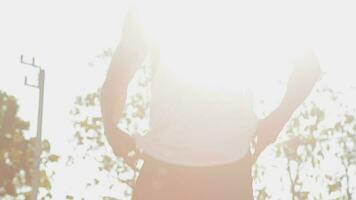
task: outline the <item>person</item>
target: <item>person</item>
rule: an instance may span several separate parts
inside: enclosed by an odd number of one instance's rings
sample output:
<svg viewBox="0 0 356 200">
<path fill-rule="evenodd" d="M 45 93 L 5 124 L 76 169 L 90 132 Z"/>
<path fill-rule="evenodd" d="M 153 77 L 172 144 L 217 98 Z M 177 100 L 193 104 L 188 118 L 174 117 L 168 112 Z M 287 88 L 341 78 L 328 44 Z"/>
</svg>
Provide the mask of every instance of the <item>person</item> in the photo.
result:
<svg viewBox="0 0 356 200">
<path fill-rule="evenodd" d="M 250 77 L 246 79 L 246 70 L 256 58 L 239 63 L 235 61 L 245 57 L 235 58 L 236 54 L 243 54 L 249 50 L 245 47 L 240 51 L 231 50 L 230 45 L 236 45 L 233 40 L 240 34 L 241 27 L 237 28 L 226 41 L 222 42 L 221 34 L 226 35 L 227 29 L 220 32 L 207 33 L 208 26 L 193 37 L 195 29 L 182 26 L 191 22 L 198 23 L 202 21 L 193 19 L 195 8 L 192 15 L 188 15 L 190 9 L 184 11 L 188 20 L 180 24 L 182 18 L 163 16 L 155 9 L 155 14 L 166 21 L 159 23 L 145 23 L 146 17 L 142 17 L 140 9 L 132 5 L 125 19 L 121 40 L 116 50 L 101 91 L 101 108 L 106 137 L 115 154 L 135 168 L 134 160 L 141 158 L 145 161 L 134 187 L 133 196 L 134 200 L 185 199 L 253 199 L 251 168 L 260 154 L 268 145 L 273 143 L 293 113 L 309 94 L 320 76 L 320 68 L 318 60 L 312 50 L 299 52 L 291 62 L 294 67 L 289 77 L 286 91 L 279 106 L 264 119 L 258 119 L 253 111 L 252 96 L 238 85 L 246 85 Z M 150 123 L 150 132 L 144 136 L 128 134 L 116 126 L 120 120 L 127 96 L 126 92 L 129 84 L 138 68 L 148 59 L 154 72 L 151 89 L 152 93 Z M 159 36 L 154 39 L 146 24 L 166 27 L 158 30 Z M 255 150 L 253 154 L 248 150 L 256 135 L 258 141 L 254 145 Z M 157 38 L 165 39 L 166 43 L 157 45 Z M 202 52 L 208 42 L 211 50 Z M 176 41 L 178 29 L 182 40 Z M 245 80 L 245 82 L 235 82 L 236 78 Z M 234 67 L 242 64 L 241 71 Z M 258 56 L 254 50 L 251 55 Z M 221 21 L 213 25 L 219 26 Z M 219 42 L 213 43 L 216 38 Z M 176 3 L 173 7 L 177 9 Z"/>
</svg>

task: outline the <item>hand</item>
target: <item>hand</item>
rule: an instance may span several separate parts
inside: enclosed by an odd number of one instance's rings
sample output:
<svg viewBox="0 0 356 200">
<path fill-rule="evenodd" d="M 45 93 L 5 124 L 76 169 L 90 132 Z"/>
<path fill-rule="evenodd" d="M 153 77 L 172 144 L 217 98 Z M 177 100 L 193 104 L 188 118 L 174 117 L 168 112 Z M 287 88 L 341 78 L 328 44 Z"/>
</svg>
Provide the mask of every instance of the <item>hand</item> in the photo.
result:
<svg viewBox="0 0 356 200">
<path fill-rule="evenodd" d="M 136 168 L 136 162 L 141 156 L 141 154 L 136 147 L 136 144 L 133 138 L 121 130 L 115 127 L 113 127 L 109 129 L 104 130 L 107 137 L 109 143 L 115 155 L 122 158 L 127 165 L 134 169 Z"/>
</svg>

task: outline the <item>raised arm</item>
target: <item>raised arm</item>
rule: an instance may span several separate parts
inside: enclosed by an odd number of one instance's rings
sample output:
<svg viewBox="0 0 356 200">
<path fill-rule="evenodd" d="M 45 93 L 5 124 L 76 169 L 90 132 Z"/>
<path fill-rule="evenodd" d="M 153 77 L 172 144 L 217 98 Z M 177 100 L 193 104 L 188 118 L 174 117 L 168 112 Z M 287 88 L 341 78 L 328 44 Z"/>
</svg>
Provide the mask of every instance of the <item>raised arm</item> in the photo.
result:
<svg viewBox="0 0 356 200">
<path fill-rule="evenodd" d="M 128 159 L 127 154 L 136 148 L 132 139 L 128 135 L 117 128 L 117 124 L 122 115 L 127 95 L 127 91 L 128 85 L 135 73 L 137 69 L 142 63 L 147 53 L 147 42 L 136 12 L 132 7 L 130 9 L 125 19 L 120 43 L 117 47 L 113 57 L 104 83 L 101 92 L 101 108 L 105 131 L 105 134 L 115 154 L 125 159 Z"/>
<path fill-rule="evenodd" d="M 290 118 L 294 111 L 303 103 L 306 98 L 310 93 L 315 84 L 320 77 L 321 73 L 320 66 L 317 58 L 315 54 L 311 51 L 307 51 L 302 54 L 294 58 L 292 62 L 294 65 L 294 70 L 291 75 L 288 82 L 287 90 L 284 97 L 281 102 L 281 103 L 277 109 L 264 119 L 259 122 L 258 128 L 256 133 L 258 141 L 255 148 L 255 153 L 256 157 L 270 144 L 274 142 L 281 131 Z"/>
</svg>

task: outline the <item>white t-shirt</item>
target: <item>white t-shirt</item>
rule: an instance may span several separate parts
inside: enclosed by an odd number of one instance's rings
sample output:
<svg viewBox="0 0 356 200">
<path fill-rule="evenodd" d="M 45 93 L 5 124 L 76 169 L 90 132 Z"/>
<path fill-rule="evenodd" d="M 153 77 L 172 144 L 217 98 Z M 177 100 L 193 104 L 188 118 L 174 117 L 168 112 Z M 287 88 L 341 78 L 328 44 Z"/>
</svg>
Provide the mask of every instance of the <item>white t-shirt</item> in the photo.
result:
<svg viewBox="0 0 356 200">
<path fill-rule="evenodd" d="M 142 22 L 147 36 L 151 42 L 160 47 L 160 64 L 154 77 L 151 88 L 150 131 L 145 137 L 138 134 L 133 135 L 139 148 L 149 155 L 160 160 L 175 164 L 190 166 L 207 166 L 231 163 L 240 159 L 249 151 L 249 146 L 255 132 L 257 124 L 257 118 L 253 109 L 253 97 L 251 91 L 258 84 L 268 80 L 268 76 L 277 65 L 281 71 L 281 66 L 288 65 L 287 56 L 284 46 L 290 41 L 283 32 L 290 30 L 281 29 L 276 20 L 279 16 L 274 12 L 270 12 L 267 7 L 257 6 L 241 1 L 215 1 L 185 0 L 174 1 L 152 0 L 137 0 L 135 6 Z"/>
</svg>

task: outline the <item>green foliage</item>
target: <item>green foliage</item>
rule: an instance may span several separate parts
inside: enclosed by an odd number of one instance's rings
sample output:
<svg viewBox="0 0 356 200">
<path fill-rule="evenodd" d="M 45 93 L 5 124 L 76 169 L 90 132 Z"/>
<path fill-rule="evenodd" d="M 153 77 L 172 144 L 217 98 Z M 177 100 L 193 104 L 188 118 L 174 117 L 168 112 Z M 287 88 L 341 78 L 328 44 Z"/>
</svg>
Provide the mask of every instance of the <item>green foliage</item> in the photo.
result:
<svg viewBox="0 0 356 200">
<path fill-rule="evenodd" d="M 15 97 L 7 95 L 6 93 L 0 91 L 0 199 L 5 198 L 10 199 L 25 198 L 29 198 L 31 194 L 31 182 L 33 175 L 34 160 L 33 160 L 35 145 L 35 138 L 25 138 L 24 131 L 29 130 L 29 123 L 17 117 L 19 107 L 15 98 Z M 55 162 L 58 160 L 58 156 L 50 153 L 50 145 L 48 141 L 43 141 L 43 147 L 42 164 L 46 165 L 49 162 Z M 50 192 L 51 186 L 48 172 L 43 170 L 40 173 L 40 186 L 47 191 L 46 197 L 50 197 Z"/>
<path fill-rule="evenodd" d="M 111 151 L 108 151 L 109 147 L 103 131 L 103 127 L 99 105 L 100 91 L 97 91 L 77 98 L 75 105 L 71 112 L 76 130 L 74 138 L 76 143 L 74 151 L 78 154 L 69 156 L 68 163 L 74 164 L 75 160 L 88 159 L 96 159 L 98 171 L 103 173 L 107 176 L 111 177 L 110 181 L 105 180 L 105 182 L 110 182 L 108 187 L 111 188 L 116 184 L 121 183 L 125 183 L 128 187 L 125 193 L 129 197 L 131 194 L 131 190 L 137 176 L 137 172 L 128 167 L 125 163 L 123 163 L 121 158 L 117 158 Z M 130 93 L 127 102 L 126 106 L 120 126 L 128 132 L 139 132 L 144 133 L 147 129 L 148 101 L 146 84 L 141 81 L 133 82 L 130 87 L 136 87 L 134 92 Z M 93 176 L 93 181 L 87 184 L 88 187 L 96 187 L 104 182 L 102 176 Z M 136 80 L 141 80 L 138 78 L 143 73 L 142 71 L 137 73 Z"/>
<path fill-rule="evenodd" d="M 281 191 L 289 184 L 288 190 L 283 192 L 289 193 L 292 200 L 301 199 L 353 199 L 354 190 L 355 184 L 351 181 L 356 174 L 356 130 L 355 132 L 356 121 L 354 116 L 355 110 L 353 110 L 336 98 L 335 92 L 329 89 L 319 89 L 299 110 L 290 121 L 278 141 L 270 147 L 270 152 L 275 159 L 284 160 L 285 171 L 280 172 Z M 256 167 L 255 180 L 267 185 L 266 187 L 259 190 L 259 197 L 263 195 L 267 199 L 274 199 L 274 194 L 269 194 L 271 198 L 267 198 L 265 194 L 268 189 L 269 178 L 256 177 L 256 175 L 260 175 L 265 176 L 270 168 L 262 163 L 258 162 Z"/>
<path fill-rule="evenodd" d="M 281 184 L 288 188 L 285 193 L 290 195 L 293 200 L 308 199 L 351 199 L 354 192 L 354 186 L 351 180 L 355 175 L 355 151 L 356 139 L 355 134 L 356 121 L 352 111 L 336 107 L 330 108 L 329 104 L 324 105 L 319 103 L 317 99 L 322 98 L 330 103 L 336 103 L 333 97 L 333 91 L 321 89 L 299 109 L 285 128 L 279 140 L 271 147 L 273 159 L 281 160 L 280 165 L 284 166 L 285 171 L 281 171 L 278 178 Z M 99 149 L 103 150 L 106 143 L 102 130 L 99 108 L 99 91 L 79 98 L 73 111 L 74 116 L 80 116 L 76 122 L 77 129 L 76 138 L 79 146 L 86 147 L 86 152 L 92 155 L 96 154 L 100 170 L 116 176 L 118 182 L 123 182 L 132 187 L 136 176 L 125 176 L 132 173 L 131 169 L 127 168 L 121 161 L 115 158 L 111 152 L 103 151 L 99 156 L 95 151 Z M 144 90 L 139 90 L 140 92 L 132 94 L 127 102 L 127 106 L 122 125 L 131 131 L 140 129 L 139 123 L 145 123 L 148 111 L 148 99 L 145 95 Z M 255 181 L 262 183 L 262 188 L 256 188 L 256 199 L 275 199 L 276 194 L 268 192 L 271 185 L 267 177 L 270 167 L 257 162 L 254 172 Z M 339 163 L 340 169 L 336 172 L 329 172 L 326 168 L 330 167 L 330 162 Z M 315 185 L 319 185 L 319 190 L 315 190 Z M 96 176 L 96 185 L 100 182 Z M 130 197 L 130 189 L 126 195 Z"/>
<path fill-rule="evenodd" d="M 100 90 L 76 98 L 74 107 L 71 112 L 75 129 L 74 139 L 75 143 L 74 153 L 67 158 L 67 165 L 73 165 L 81 160 L 95 160 L 98 174 L 93 176 L 92 180 L 85 185 L 92 188 L 106 184 L 108 189 L 113 188 L 120 183 L 126 184 L 127 188 L 124 193 L 127 197 L 131 196 L 132 187 L 137 177 L 137 171 L 130 168 L 123 162 L 121 158 L 117 158 L 110 149 L 103 131 L 103 126 L 101 118 L 101 114 L 99 105 L 100 95 Z M 119 125 L 123 129 L 129 133 L 138 132 L 145 134 L 148 128 L 148 116 L 149 92 L 148 88 L 151 73 L 148 68 L 144 66 L 143 68 L 138 70 L 133 80 L 130 84 L 128 92 L 128 96 L 125 109 L 123 113 L 123 117 Z M 111 55 L 104 52 L 103 58 L 105 58 Z M 109 200 L 109 197 L 104 198 Z"/>
<path fill-rule="evenodd" d="M 356 127 L 355 111 L 346 108 L 335 91 L 328 88 L 319 88 L 295 114 L 284 129 L 277 142 L 266 150 L 266 154 L 261 156 L 261 161 L 270 153 L 267 162 L 256 162 L 253 172 L 255 184 L 255 196 L 258 200 L 269 199 L 276 199 L 282 194 L 283 198 L 296 200 L 307 199 L 352 199 L 355 187 L 353 183 L 356 171 L 355 165 Z M 94 158 L 98 165 L 98 170 L 114 178 L 108 186 L 109 190 L 117 183 L 126 183 L 129 187 L 126 192 L 128 198 L 131 194 L 131 187 L 137 175 L 111 152 L 106 150 L 108 146 L 104 136 L 99 107 L 99 90 L 78 98 L 72 111 L 76 129 L 75 140 L 82 159 L 89 157 Z M 137 73 L 129 89 L 129 95 L 121 126 L 129 132 L 140 132 L 145 135 L 147 129 L 147 122 L 149 99 L 149 89 L 150 71 L 144 68 Z M 105 182 L 99 177 L 93 176 L 93 181 L 87 184 L 89 188 Z M 271 170 L 276 167 L 280 169 L 277 174 L 271 175 Z M 334 171 L 327 169 L 331 167 L 336 164 L 338 170 Z M 80 157 L 70 157 L 69 161 L 74 162 Z M 271 165 L 271 160 L 278 161 L 278 166 Z M 276 180 L 281 184 L 270 184 L 271 179 Z M 275 187 L 280 187 L 278 192 L 272 192 Z M 112 197 L 102 197 L 107 200 Z"/>
</svg>

